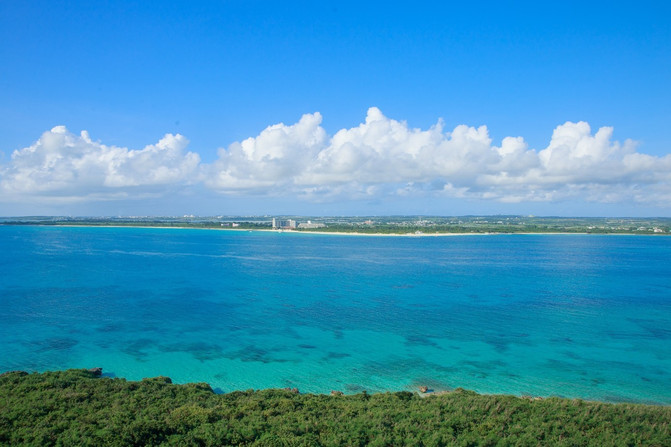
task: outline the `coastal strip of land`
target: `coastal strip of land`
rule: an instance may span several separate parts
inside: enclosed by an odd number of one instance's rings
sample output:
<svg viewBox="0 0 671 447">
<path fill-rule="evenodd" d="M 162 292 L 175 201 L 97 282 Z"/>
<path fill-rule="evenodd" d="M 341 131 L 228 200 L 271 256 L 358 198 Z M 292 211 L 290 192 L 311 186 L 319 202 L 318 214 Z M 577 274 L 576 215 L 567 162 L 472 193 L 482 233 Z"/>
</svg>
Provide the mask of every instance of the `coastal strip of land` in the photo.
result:
<svg viewBox="0 0 671 447">
<path fill-rule="evenodd" d="M 89 370 L 71 370 L 28 374 L 18 371 L 0 374 L 0 445 L 337 445 L 647 445 L 656 446 L 669 445 L 671 438 L 671 407 L 634 404 L 613 404 L 556 398 L 538 399 L 499 395 L 481 395 L 461 389 L 421 399 L 418 393 L 406 392 L 345 395 L 334 393 L 330 395 L 302 394 L 296 389 L 251 390 L 217 394 L 205 383 L 175 385 L 166 377 L 147 378 L 140 381 L 101 377 L 102 370 L 96 368 Z"/>
<path fill-rule="evenodd" d="M 671 218 L 628 218 L 560 217 L 510 216 L 464 216 L 458 217 L 414 216 L 338 217 L 268 216 L 222 216 L 198 217 L 194 216 L 172 217 L 149 216 L 141 217 L 73 217 L 51 216 L 0 217 L 0 225 L 80 226 L 95 227 L 126 227 L 235 230 L 240 231 L 269 231 L 314 234 L 354 235 L 359 236 L 441 236 L 491 234 L 592 234 L 671 235 Z"/>
</svg>

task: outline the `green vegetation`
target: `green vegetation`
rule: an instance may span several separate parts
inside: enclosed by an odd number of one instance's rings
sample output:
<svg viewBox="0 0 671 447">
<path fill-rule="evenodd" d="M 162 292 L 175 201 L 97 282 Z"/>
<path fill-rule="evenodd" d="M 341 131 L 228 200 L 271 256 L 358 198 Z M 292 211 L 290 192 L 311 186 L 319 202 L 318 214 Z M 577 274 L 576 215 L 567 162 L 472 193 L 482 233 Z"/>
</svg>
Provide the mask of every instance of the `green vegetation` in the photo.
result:
<svg viewBox="0 0 671 447">
<path fill-rule="evenodd" d="M 271 229 L 271 221 L 267 218 L 237 218 L 203 217 L 61 217 L 57 216 L 51 217 L 38 216 L 34 217 L 26 217 L 0 218 L 0 225 L 19 225 L 61 226 L 126 227 L 186 228 L 255 230 L 264 229 Z"/>
<path fill-rule="evenodd" d="M 84 370 L 71 370 L 60 372 L 32 373 L 11 372 L 0 376 L 0 445 L 181 445 L 306 445 L 490 445 L 494 446 L 519 445 L 623 445 L 671 445 L 671 408 L 629 404 L 609 404 L 554 398 L 538 400 L 505 396 L 486 396 L 463 390 L 424 398 L 410 392 L 329 396 L 325 395 L 302 395 L 282 390 L 249 391 L 215 394 L 207 384 L 174 385 L 162 377 L 133 382 L 122 379 L 96 378 L 94 373 Z"/>
<path fill-rule="evenodd" d="M 472 216 L 448 217 L 395 216 L 389 217 L 351 218 L 312 218 L 313 221 L 324 223 L 327 227 L 310 231 L 331 232 L 352 232 L 368 234 L 424 234 L 429 235 L 438 233 L 469 234 L 502 233 L 578 233 L 601 234 L 671 234 L 671 219 L 667 218 L 576 218 L 520 216 Z"/>
</svg>

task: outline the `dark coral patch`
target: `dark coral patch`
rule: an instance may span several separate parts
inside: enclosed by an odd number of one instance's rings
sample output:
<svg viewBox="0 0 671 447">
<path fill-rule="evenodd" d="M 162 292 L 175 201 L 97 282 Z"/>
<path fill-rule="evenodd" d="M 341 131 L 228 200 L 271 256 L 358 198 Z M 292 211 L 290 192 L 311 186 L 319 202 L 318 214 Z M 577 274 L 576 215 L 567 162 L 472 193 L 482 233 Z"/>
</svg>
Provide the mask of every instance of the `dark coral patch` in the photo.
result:
<svg viewBox="0 0 671 447">
<path fill-rule="evenodd" d="M 78 340 L 70 338 L 55 337 L 42 340 L 34 341 L 30 343 L 34 348 L 34 352 L 41 353 L 53 351 L 65 351 L 69 350 L 78 344 Z"/>
</svg>

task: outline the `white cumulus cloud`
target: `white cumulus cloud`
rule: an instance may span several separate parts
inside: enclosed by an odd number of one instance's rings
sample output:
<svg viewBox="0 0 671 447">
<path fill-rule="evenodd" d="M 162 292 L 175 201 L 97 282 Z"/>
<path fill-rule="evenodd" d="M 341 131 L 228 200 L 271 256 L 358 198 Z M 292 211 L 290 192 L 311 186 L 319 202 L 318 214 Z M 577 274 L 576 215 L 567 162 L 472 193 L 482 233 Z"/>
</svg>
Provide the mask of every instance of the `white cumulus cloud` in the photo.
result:
<svg viewBox="0 0 671 447">
<path fill-rule="evenodd" d="M 45 133 L 32 145 L 14 152 L 9 162 L 0 166 L 0 201 L 29 199 L 33 197 L 50 197 L 56 200 L 80 200 L 121 199 L 149 193 L 159 195 L 192 184 L 198 184 L 222 194 L 234 196 L 262 195 L 291 197 L 313 202 L 428 197 L 439 199 L 445 197 L 515 203 L 575 200 L 608 203 L 637 203 L 667 208 L 671 202 L 671 154 L 660 157 L 639 152 L 635 141 L 613 141 L 613 128 L 603 127 L 594 132 L 586 122 L 567 122 L 556 127 L 546 148 L 530 148 L 522 136 L 505 137 L 499 144 L 492 141 L 486 126 L 475 127 L 459 125 L 448 131 L 441 119 L 427 129 L 411 128 L 406 122 L 391 119 L 374 107 L 369 109 L 364 121 L 355 127 L 342 129 L 329 136 L 323 127 L 321 113 L 304 114 L 295 124 L 273 124 L 254 136 L 220 149 L 216 161 L 204 165 L 196 153 L 186 151 L 188 142 L 184 136 L 167 134 L 157 143 L 138 150 L 105 145 L 91 140 L 86 130 L 77 137 L 60 125 Z"/>
<path fill-rule="evenodd" d="M 303 115 L 299 122 L 293 125 L 276 124 L 268 127 L 257 136 L 231 144 L 226 150 L 220 149 L 218 159 L 212 166 L 203 166 L 204 181 L 207 186 L 222 193 L 258 192 L 270 193 L 291 190 L 295 179 L 308 169 L 313 160 L 324 147 L 327 140 L 327 134 L 321 126 L 322 116 L 318 113 Z"/>
<path fill-rule="evenodd" d="M 9 164 L 0 168 L 0 189 L 5 199 L 12 198 L 20 199 L 27 196 L 45 196 L 56 198 L 78 200 L 89 197 L 99 199 L 112 198 L 126 198 L 133 194 L 141 194 L 157 187 L 181 184 L 191 180 L 200 163 L 199 155 L 191 152 L 184 153 L 188 140 L 181 135 L 167 134 L 155 144 L 138 150 L 106 145 L 91 140 L 87 131 L 82 131 L 79 136 L 71 133 L 63 126 L 57 126 L 43 134 L 33 145 L 13 152 Z"/>
<path fill-rule="evenodd" d="M 415 194 L 491 200 L 503 202 L 550 201 L 573 199 L 602 202 L 634 201 L 664 206 L 671 189 L 671 155 L 656 157 L 636 152 L 636 143 L 628 139 L 622 143 L 612 140 L 613 129 L 605 126 L 593 133 L 587 122 L 567 122 L 555 128 L 548 146 L 540 150 L 530 149 L 522 137 L 505 137 L 499 146 L 494 145 L 485 126 L 475 127 L 459 125 L 446 133 L 442 120 L 425 130 L 408 127 L 407 123 L 388 118 L 378 108 L 369 108 L 364 122 L 355 127 L 340 130 L 327 139 L 319 114 L 304 115 L 298 123 L 290 126 L 279 124 L 267 128 L 259 135 L 220 151 L 220 159 L 208 168 L 207 184 L 224 193 L 236 193 L 242 190 L 292 195 L 315 201 L 407 196 Z"/>
</svg>

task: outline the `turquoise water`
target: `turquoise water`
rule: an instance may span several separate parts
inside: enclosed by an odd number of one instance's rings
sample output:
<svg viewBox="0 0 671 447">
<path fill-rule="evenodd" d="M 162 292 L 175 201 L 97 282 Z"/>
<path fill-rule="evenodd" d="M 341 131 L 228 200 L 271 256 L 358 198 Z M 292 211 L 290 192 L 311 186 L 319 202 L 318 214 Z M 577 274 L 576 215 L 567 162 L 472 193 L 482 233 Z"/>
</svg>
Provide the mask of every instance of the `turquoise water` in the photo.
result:
<svg viewBox="0 0 671 447">
<path fill-rule="evenodd" d="M 629 401 L 671 404 L 671 238 L 646 236 L 544 235 L 494 235 L 447 237 L 373 237 L 177 229 L 6 227 L 0 229 L 0 371 L 21 369 L 33 371 L 101 366 L 108 375 L 133 379 L 166 374 L 176 382 L 207 382 L 220 391 L 294 386 L 305 392 L 415 390 L 421 384 L 440 391 L 461 387 L 482 392 L 574 397 L 607 401 Z"/>
</svg>

